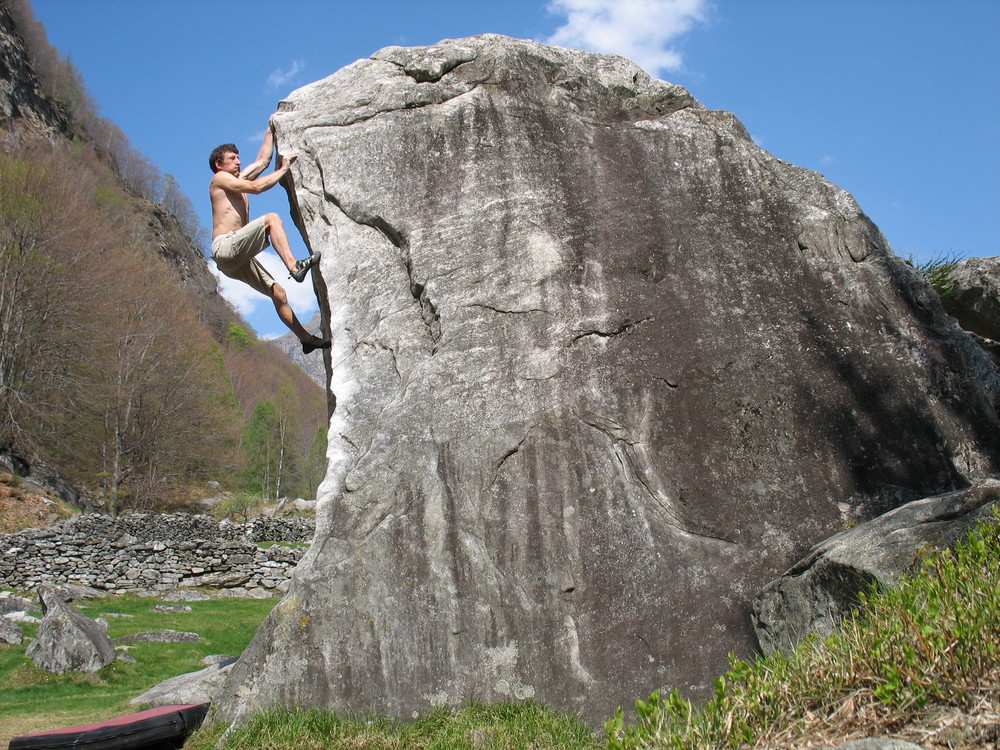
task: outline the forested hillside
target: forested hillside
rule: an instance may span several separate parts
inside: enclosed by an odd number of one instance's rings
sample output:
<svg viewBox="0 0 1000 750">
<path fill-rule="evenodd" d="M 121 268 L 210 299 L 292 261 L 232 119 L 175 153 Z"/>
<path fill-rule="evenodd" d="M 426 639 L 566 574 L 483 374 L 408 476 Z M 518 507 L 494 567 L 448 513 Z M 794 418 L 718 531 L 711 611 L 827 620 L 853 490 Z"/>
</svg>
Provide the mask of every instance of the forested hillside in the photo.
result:
<svg viewBox="0 0 1000 750">
<path fill-rule="evenodd" d="M 114 124 L 101 117 L 75 67 L 49 45 L 26 0 L 0 0 L 0 295 L 0 450 L 50 464 L 110 511 L 161 507 L 188 500 L 207 479 L 263 496 L 313 493 L 323 470 L 326 412 L 322 390 L 272 345 L 259 340 L 219 294 L 203 252 L 207 235 L 190 203 L 171 177 L 149 162 Z"/>
</svg>

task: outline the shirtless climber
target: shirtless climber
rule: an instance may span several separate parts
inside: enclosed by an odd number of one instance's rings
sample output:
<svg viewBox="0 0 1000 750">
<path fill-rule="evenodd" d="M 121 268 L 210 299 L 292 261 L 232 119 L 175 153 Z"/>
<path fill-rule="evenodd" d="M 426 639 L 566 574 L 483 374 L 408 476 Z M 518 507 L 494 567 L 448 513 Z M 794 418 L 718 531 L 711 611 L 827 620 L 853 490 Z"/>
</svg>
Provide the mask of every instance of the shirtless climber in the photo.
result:
<svg viewBox="0 0 1000 750">
<path fill-rule="evenodd" d="M 266 177 L 258 177 L 271 162 L 273 151 L 273 133 L 269 123 L 257 160 L 242 170 L 238 149 L 234 144 L 223 144 L 212 151 L 209 161 L 214 174 L 209 187 L 213 216 L 213 232 L 212 255 L 222 273 L 229 277 L 242 281 L 271 299 L 281 320 L 300 339 L 304 354 L 331 346 L 331 341 L 311 334 L 300 324 L 288 302 L 286 292 L 264 268 L 255 256 L 271 244 L 289 271 L 289 277 L 301 283 L 310 269 L 319 261 L 320 252 L 312 253 L 308 259 L 296 260 L 293 256 L 281 218 L 275 213 L 269 213 L 249 222 L 249 194 L 258 194 L 270 189 L 281 180 L 296 157 L 297 151 L 283 156 L 280 167 Z"/>
</svg>

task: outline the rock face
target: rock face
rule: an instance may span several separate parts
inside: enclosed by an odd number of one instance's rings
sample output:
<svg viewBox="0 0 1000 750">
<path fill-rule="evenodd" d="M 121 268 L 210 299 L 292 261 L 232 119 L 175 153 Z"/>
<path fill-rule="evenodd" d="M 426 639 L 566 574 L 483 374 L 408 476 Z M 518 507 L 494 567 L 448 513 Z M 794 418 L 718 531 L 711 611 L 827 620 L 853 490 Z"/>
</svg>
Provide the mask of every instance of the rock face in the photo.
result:
<svg viewBox="0 0 1000 750">
<path fill-rule="evenodd" d="M 13 17 L 5 3 L 0 3 L 0 121 L 8 118 L 31 122 L 36 129 L 51 135 L 65 135 L 70 131 L 66 115 L 61 105 L 46 97 L 39 84 Z"/>
<path fill-rule="evenodd" d="M 43 587 L 38 594 L 43 607 L 44 615 L 36 638 L 27 649 L 26 654 L 39 669 L 60 674 L 76 671 L 95 672 L 111 663 L 117 657 L 114 645 L 101 625 L 93 619 L 87 617 L 63 599 L 63 595 L 55 589 Z"/>
<path fill-rule="evenodd" d="M 1000 256 L 981 258 L 971 258 L 957 263 L 951 276 L 954 285 L 952 293 L 944 298 L 943 303 L 947 312 L 955 317 L 963 328 L 976 336 L 982 346 L 989 352 L 996 362 L 1000 362 Z"/>
<path fill-rule="evenodd" d="M 218 699 L 219 716 L 228 720 L 268 704 L 325 706 L 409 717 L 438 705 L 533 698 L 598 723 L 662 684 L 697 691 L 724 669 L 728 650 L 745 654 L 755 646 L 748 605 L 760 588 L 851 518 L 863 519 L 998 470 L 997 369 L 945 313 L 935 294 L 900 261 L 851 197 L 816 174 L 777 160 L 756 146 L 732 114 L 707 110 L 682 88 L 651 79 L 629 61 L 489 35 L 413 49 L 389 48 L 295 92 L 278 107 L 278 149 L 301 151 L 289 184 L 294 212 L 310 246 L 324 252 L 317 283 L 332 335 L 329 470 L 319 493 L 316 540 L 293 576 L 289 591 L 257 633 Z"/>
<path fill-rule="evenodd" d="M 780 578 L 767 586 L 753 601 L 753 621 L 760 645 L 765 654 L 793 647 L 811 631 L 825 637 L 859 602 L 859 595 L 873 583 L 882 588 L 894 586 L 913 566 L 921 549 L 950 547 L 967 535 L 977 521 L 989 519 L 1000 502 L 1000 480 L 989 479 L 977 482 L 970 488 L 909 503 L 850 530 L 839 533 L 819 545 Z"/>
</svg>

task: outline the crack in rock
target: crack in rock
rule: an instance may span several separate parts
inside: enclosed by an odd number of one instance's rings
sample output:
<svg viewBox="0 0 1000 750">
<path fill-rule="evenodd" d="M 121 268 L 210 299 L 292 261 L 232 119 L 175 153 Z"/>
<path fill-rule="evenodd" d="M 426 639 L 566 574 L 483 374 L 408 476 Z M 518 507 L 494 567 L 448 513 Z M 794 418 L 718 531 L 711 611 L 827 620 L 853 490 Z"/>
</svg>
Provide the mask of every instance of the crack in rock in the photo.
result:
<svg viewBox="0 0 1000 750">
<path fill-rule="evenodd" d="M 578 334 L 569 342 L 568 346 L 572 346 L 581 339 L 592 336 L 596 336 L 602 338 L 612 338 L 627 333 L 636 327 L 653 319 L 651 316 L 634 321 L 626 318 L 616 329 L 609 331 L 604 331 L 597 329 L 586 330 Z"/>
<path fill-rule="evenodd" d="M 334 195 L 324 190 L 326 198 L 345 216 L 356 224 L 374 229 L 399 251 L 401 260 L 407 275 L 410 294 L 420 307 L 422 318 L 432 342 L 432 355 L 436 352 L 441 336 L 440 314 L 437 307 L 427 294 L 426 285 L 418 280 L 413 265 L 408 241 L 404 235 L 381 216 L 361 217 L 352 215 Z"/>
<path fill-rule="evenodd" d="M 537 308 L 533 308 L 521 310 L 513 310 L 498 308 L 488 304 L 482 303 L 471 303 L 463 307 L 469 308 L 476 307 L 492 311 L 499 314 L 518 315 L 536 313 L 553 314 L 548 310 Z"/>
</svg>

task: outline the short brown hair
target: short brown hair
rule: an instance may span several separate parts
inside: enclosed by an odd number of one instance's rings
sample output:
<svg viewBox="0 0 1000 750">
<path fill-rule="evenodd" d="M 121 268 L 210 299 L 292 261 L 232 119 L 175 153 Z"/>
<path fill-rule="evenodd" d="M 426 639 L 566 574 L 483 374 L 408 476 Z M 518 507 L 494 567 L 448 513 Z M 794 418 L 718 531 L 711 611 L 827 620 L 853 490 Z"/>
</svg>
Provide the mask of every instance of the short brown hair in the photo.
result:
<svg viewBox="0 0 1000 750">
<path fill-rule="evenodd" d="M 223 160 L 225 153 L 233 153 L 238 155 L 239 151 L 235 144 L 227 143 L 216 147 L 211 153 L 209 160 L 210 166 L 213 172 L 218 172 L 217 163 Z"/>
</svg>

